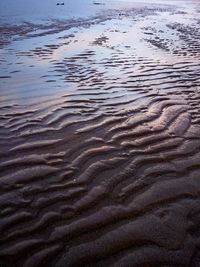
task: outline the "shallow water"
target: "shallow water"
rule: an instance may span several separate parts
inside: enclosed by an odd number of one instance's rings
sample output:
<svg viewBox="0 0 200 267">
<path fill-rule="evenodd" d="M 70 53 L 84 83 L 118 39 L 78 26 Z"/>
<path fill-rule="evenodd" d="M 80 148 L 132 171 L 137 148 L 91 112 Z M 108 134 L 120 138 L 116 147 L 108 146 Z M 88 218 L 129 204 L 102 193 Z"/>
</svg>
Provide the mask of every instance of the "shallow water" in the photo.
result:
<svg viewBox="0 0 200 267">
<path fill-rule="evenodd" d="M 89 16 L 93 16 L 98 13 L 111 8 L 111 9 L 128 7 L 142 4 L 138 3 L 131 3 L 131 1 L 125 1 L 113 0 L 109 1 L 105 0 L 96 1 L 92 0 L 69 0 L 65 1 L 49 0 L 40 1 L 24 0 L 0 0 L 0 20 L 9 22 L 13 21 L 18 23 L 22 21 L 34 21 L 41 22 L 45 20 L 54 19 L 60 19 L 81 18 L 85 18 Z M 57 5 L 57 3 L 61 3 L 64 2 L 64 5 Z"/>
<path fill-rule="evenodd" d="M 109 266 L 172 267 L 185 266 L 197 267 L 200 263 L 199 241 L 200 195 L 199 179 L 200 169 L 200 101 L 200 31 L 199 6 L 198 2 L 190 2 L 186 7 L 184 2 L 140 4 L 115 2 L 115 6 L 110 3 L 102 6 L 86 1 L 90 7 L 80 17 L 78 9 L 72 11 L 73 18 L 59 6 L 53 16 L 49 16 L 57 6 L 49 6 L 53 1 L 41 2 L 42 7 L 34 3 L 41 12 L 31 15 L 26 11 L 26 23 L 21 7 L 4 9 L 4 14 L 12 13 L 12 18 L 2 17 L 0 43 L 0 208 L 0 263 L 6 266 L 27 267 L 50 266 L 54 267 L 73 266 Z"/>
<path fill-rule="evenodd" d="M 29 0 L 15 0 L 17 1 L 9 0 L 2 0 L 0 3 L 0 10 L 1 20 L 12 21 L 16 21 L 18 22 L 22 20 L 26 20 L 30 21 L 34 20 L 43 20 L 55 18 L 63 18 L 68 19 L 72 17 L 82 16 L 86 17 L 87 16 L 95 13 L 99 7 L 94 6 L 92 0 L 83 0 L 85 1 L 78 0 L 74 1 L 70 0 L 66 1 L 64 6 L 59 6 L 55 5 L 60 2 L 56 0 L 35 1 Z"/>
</svg>

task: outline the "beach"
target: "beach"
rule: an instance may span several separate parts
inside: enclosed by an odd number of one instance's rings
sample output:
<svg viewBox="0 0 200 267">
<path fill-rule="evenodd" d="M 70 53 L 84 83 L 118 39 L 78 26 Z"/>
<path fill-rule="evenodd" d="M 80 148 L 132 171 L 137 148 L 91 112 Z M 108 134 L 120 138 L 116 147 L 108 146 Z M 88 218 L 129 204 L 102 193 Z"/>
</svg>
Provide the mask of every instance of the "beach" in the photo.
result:
<svg viewBox="0 0 200 267">
<path fill-rule="evenodd" d="M 21 0 L 1 0 L 0 7 L 0 192 L 0 267 L 73 267 L 80 266 L 93 267 L 200 267 L 199 237 L 200 213 L 200 3 L 196 1 L 167 1 L 163 0 L 129 1 L 84 0 L 52 1 L 48 0 L 36 2 Z"/>
</svg>

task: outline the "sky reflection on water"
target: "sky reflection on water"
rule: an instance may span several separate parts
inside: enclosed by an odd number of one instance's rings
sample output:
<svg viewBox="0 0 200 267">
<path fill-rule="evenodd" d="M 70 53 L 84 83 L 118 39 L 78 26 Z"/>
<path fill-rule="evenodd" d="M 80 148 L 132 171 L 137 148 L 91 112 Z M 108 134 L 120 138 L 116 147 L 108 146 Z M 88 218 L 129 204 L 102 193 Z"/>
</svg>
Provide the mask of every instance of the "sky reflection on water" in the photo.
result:
<svg viewBox="0 0 200 267">
<path fill-rule="evenodd" d="M 126 7 L 130 7 L 130 5 L 138 6 L 144 3 L 157 3 L 174 4 L 176 1 L 156 0 L 144 0 L 140 1 L 134 0 L 101 0 L 97 1 L 91 0 L 73 0 L 61 1 L 66 3 L 64 6 L 58 5 L 60 6 L 55 5 L 60 1 L 56 0 L 35 1 L 29 0 L 0 0 L 0 21 L 10 21 L 19 22 L 25 20 L 31 21 L 35 20 L 37 21 L 50 19 L 55 18 L 64 19 L 68 19 L 74 17 L 84 17 L 93 16 L 99 12 L 103 11 L 105 9 Z M 101 3 L 100 5 L 96 5 L 95 3 Z"/>
</svg>

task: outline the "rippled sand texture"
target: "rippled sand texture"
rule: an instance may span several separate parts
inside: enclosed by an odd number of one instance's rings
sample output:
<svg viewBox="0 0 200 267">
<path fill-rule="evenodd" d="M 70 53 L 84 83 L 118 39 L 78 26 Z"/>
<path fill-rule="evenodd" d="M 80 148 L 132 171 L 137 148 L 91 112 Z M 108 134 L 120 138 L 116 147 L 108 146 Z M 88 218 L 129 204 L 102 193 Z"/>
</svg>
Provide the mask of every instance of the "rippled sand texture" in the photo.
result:
<svg viewBox="0 0 200 267">
<path fill-rule="evenodd" d="M 46 25 L 27 23 L 20 25 L 0 25 L 1 34 L 0 117 L 0 193 L 0 262 L 6 266 L 25 267 L 103 266 L 166 267 L 200 267 L 200 197 L 200 24 L 198 3 L 179 7 L 154 5 L 128 10 L 110 10 L 93 18 L 65 21 L 51 21 Z"/>
</svg>

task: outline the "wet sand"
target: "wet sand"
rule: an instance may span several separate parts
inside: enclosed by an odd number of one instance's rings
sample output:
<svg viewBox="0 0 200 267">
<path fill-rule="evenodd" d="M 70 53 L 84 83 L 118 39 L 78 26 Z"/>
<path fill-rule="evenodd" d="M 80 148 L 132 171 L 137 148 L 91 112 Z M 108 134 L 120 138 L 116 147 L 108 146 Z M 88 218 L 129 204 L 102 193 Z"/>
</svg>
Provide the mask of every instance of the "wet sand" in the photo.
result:
<svg viewBox="0 0 200 267">
<path fill-rule="evenodd" d="M 83 17 L 76 17 L 65 19 L 53 18 L 43 21 L 25 21 L 9 22 L 1 18 L 0 31 L 0 228 L 0 265 L 7 267 L 62 267 L 66 266 L 163 267 L 200 267 L 199 237 L 200 215 L 200 16 L 200 6 L 198 2 L 179 2 L 158 4 L 154 3 L 135 4 L 115 3 L 114 7 L 107 7 L 105 2 L 95 1 L 90 4 L 97 12 Z"/>
</svg>

